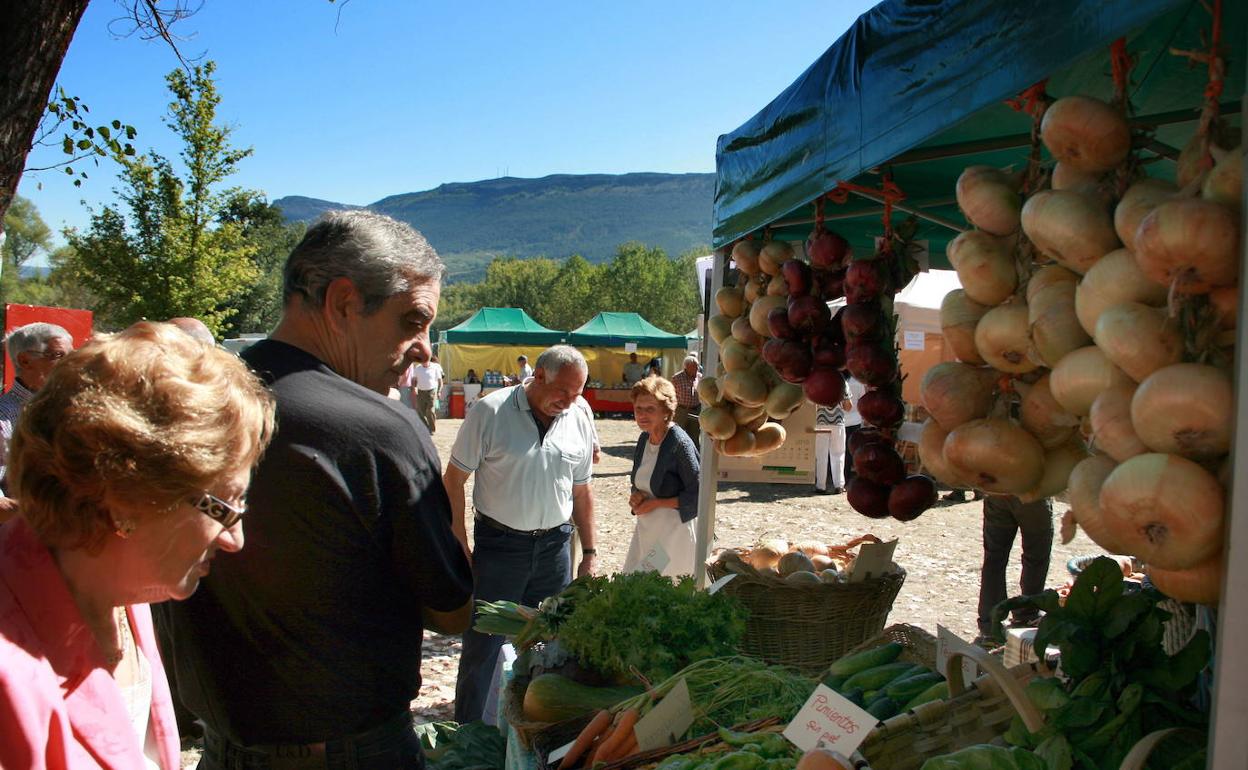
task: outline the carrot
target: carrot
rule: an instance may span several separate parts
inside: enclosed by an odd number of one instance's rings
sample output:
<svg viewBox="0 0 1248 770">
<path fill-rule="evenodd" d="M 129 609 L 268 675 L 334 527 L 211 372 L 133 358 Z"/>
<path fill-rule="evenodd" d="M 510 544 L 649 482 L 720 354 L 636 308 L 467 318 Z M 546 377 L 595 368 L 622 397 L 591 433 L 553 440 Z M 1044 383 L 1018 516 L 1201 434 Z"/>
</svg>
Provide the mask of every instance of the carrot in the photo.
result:
<svg viewBox="0 0 1248 770">
<path fill-rule="evenodd" d="M 608 710 L 600 710 L 577 737 L 568 753 L 564 756 L 559 765 L 557 770 L 567 770 L 575 765 L 593 744 L 594 740 L 611 725 L 612 715 Z"/>
<path fill-rule="evenodd" d="M 616 759 L 623 759 L 629 757 L 638 752 L 639 748 L 638 740 L 636 736 L 635 730 L 633 730 L 625 746 L 620 750 L 619 755 Z"/>
<path fill-rule="evenodd" d="M 599 760 L 605 746 L 614 736 L 616 732 L 616 726 L 609 724 L 606 730 L 595 739 L 595 745 L 593 750 L 585 761 L 584 766 L 590 769 Z"/>
<path fill-rule="evenodd" d="M 633 729 L 639 718 L 639 712 L 634 707 L 622 711 L 614 732 L 609 739 L 604 739 L 604 743 L 594 758 L 595 761 L 609 761 L 617 757 L 619 752 L 634 734 Z"/>
</svg>

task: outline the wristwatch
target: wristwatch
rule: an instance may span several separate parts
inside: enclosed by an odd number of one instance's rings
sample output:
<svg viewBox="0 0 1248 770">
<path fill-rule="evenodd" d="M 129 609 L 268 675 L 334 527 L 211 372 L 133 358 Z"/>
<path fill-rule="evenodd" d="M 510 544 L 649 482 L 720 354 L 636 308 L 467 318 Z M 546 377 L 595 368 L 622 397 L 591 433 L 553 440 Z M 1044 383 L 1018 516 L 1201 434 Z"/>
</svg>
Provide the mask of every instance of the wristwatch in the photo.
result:
<svg viewBox="0 0 1248 770">
<path fill-rule="evenodd" d="M 582 548 L 582 554 L 586 556 L 594 556 L 597 552 L 595 548 Z"/>
</svg>

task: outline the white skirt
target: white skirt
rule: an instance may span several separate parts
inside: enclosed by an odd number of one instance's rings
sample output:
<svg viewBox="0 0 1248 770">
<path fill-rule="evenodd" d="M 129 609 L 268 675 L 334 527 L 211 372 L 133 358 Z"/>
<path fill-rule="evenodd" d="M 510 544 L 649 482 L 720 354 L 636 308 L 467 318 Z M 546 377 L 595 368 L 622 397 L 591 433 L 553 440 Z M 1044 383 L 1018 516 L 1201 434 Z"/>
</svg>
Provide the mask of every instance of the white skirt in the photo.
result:
<svg viewBox="0 0 1248 770">
<path fill-rule="evenodd" d="M 681 522 L 678 510 L 670 508 L 658 508 L 649 513 L 636 517 L 636 525 L 622 571 L 626 572 L 647 571 L 659 571 L 663 576 L 673 577 L 693 574 L 695 557 L 695 520 Z"/>
</svg>

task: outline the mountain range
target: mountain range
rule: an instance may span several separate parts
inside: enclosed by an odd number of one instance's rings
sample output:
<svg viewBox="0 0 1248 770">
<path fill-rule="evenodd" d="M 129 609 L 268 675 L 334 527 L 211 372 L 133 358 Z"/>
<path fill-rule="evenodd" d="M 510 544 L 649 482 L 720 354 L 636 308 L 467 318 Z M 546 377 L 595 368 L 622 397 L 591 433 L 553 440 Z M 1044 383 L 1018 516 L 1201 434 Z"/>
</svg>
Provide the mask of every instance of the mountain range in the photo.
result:
<svg viewBox="0 0 1248 770">
<path fill-rule="evenodd" d="M 609 260 L 622 242 L 635 241 L 663 249 L 671 257 L 709 244 L 715 175 L 709 174 L 631 173 L 627 174 L 553 175 L 535 179 L 507 177 L 466 183 L 448 183 L 431 190 L 388 196 L 364 207 L 299 196 L 287 196 L 274 201 L 290 221 L 310 221 L 329 209 L 368 208 L 408 223 L 423 233 L 447 264 L 449 280 L 479 280 L 491 260 L 499 256 L 564 258 L 577 253 L 593 263 Z"/>
</svg>

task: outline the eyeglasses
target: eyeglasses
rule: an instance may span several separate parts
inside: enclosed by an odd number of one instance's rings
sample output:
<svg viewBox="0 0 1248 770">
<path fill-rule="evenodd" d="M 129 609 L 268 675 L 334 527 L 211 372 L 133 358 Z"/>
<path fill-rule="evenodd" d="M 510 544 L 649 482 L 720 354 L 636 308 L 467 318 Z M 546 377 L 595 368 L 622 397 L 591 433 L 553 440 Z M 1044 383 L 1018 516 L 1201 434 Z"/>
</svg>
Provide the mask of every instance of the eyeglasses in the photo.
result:
<svg viewBox="0 0 1248 770">
<path fill-rule="evenodd" d="M 53 361 L 57 361 L 63 358 L 67 355 L 67 352 L 62 350 L 46 350 L 38 354 L 42 359 Z"/>
<path fill-rule="evenodd" d="M 193 506 L 202 513 L 221 524 L 223 528 L 228 529 L 234 526 L 247 511 L 246 506 L 236 507 L 225 501 L 209 493 L 205 492 L 198 498 L 190 501 Z"/>
</svg>

